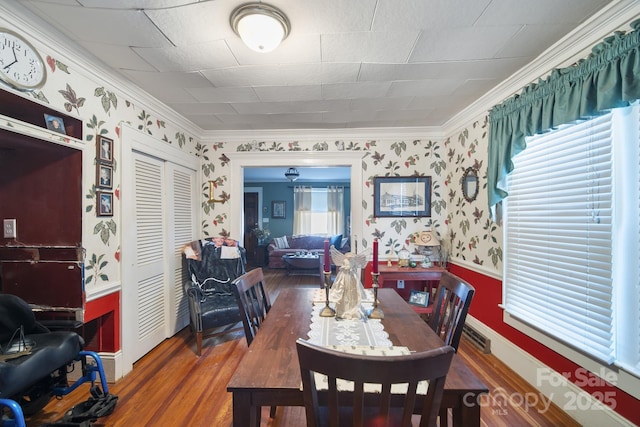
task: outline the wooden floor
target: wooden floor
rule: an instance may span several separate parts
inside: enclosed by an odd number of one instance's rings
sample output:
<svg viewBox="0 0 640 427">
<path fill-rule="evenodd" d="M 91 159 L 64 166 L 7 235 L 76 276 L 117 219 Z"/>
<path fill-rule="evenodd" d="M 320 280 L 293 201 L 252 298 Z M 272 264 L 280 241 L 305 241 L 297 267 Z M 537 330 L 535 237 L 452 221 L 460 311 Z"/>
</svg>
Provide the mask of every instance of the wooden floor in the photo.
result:
<svg viewBox="0 0 640 427">
<path fill-rule="evenodd" d="M 136 363 L 132 372 L 115 384 L 110 385 L 110 392 L 118 396 L 119 400 L 114 413 L 97 421 L 94 426 L 120 426 L 124 427 L 151 426 L 232 426 L 232 407 L 231 396 L 226 390 L 226 386 L 240 360 L 248 350 L 243 334 L 239 332 L 205 340 L 202 357 L 195 356 L 195 340 L 187 327 L 175 336 L 166 340 Z M 521 378 L 493 356 L 483 354 L 463 338 L 458 352 L 467 364 L 487 385 L 490 392 L 482 402 L 482 426 L 578 426 L 579 424 L 553 405 L 545 409 L 546 398 L 538 393 Z M 61 400 L 52 400 L 43 411 L 27 420 L 27 427 L 33 427 L 59 421 L 70 407 L 89 398 L 88 386 L 83 386 Z M 280 290 L 289 287 L 317 287 L 319 282 L 318 276 L 286 276 L 283 270 L 266 270 L 265 276 L 272 302 L 276 299 Z M 262 426 L 290 426 L 297 427 L 305 425 L 303 408 L 278 408 L 275 420 L 268 417 L 268 408 L 263 408 Z M 519 404 L 523 401 L 539 401 L 538 407 L 525 407 Z"/>
</svg>

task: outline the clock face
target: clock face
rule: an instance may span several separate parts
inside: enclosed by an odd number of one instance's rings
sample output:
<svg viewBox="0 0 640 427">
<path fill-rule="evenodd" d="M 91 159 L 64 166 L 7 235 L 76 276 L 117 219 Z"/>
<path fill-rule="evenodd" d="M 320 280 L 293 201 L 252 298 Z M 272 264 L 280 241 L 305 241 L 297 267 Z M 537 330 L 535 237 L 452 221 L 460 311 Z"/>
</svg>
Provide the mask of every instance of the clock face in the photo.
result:
<svg viewBox="0 0 640 427">
<path fill-rule="evenodd" d="M 19 35 L 7 29 L 0 29 L 0 79 L 16 89 L 25 90 L 32 90 L 40 87 L 44 84 L 46 77 L 46 71 L 44 62 L 34 47 L 27 41 Z"/>
<path fill-rule="evenodd" d="M 421 233 L 419 237 L 422 243 L 425 244 L 430 243 L 432 239 L 432 236 L 428 233 Z"/>
</svg>

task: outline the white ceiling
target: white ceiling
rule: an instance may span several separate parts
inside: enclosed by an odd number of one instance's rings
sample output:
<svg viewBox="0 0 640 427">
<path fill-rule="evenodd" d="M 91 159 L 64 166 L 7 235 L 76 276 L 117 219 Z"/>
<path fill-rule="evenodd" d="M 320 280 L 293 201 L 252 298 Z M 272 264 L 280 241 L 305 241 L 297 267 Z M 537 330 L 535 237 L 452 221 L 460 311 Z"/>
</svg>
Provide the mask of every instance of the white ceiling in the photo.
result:
<svg viewBox="0 0 640 427">
<path fill-rule="evenodd" d="M 291 23 L 291 34 L 275 52 L 263 54 L 248 50 L 229 26 L 229 16 L 244 0 L 4 0 L 22 4 L 111 67 L 204 130 L 309 129 L 440 126 L 574 29 L 612 0 L 269 0 L 287 15 Z"/>
</svg>

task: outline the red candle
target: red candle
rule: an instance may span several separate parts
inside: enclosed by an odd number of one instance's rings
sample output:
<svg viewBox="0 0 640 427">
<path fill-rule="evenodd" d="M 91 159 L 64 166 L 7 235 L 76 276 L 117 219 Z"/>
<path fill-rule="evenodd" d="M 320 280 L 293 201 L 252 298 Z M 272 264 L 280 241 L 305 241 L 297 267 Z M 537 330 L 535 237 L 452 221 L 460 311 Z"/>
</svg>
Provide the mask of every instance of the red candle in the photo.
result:
<svg viewBox="0 0 640 427">
<path fill-rule="evenodd" d="M 329 241 L 327 238 L 324 242 L 324 272 L 330 272 L 330 260 L 329 245 Z"/>
<path fill-rule="evenodd" d="M 378 274 L 379 270 L 378 269 L 378 242 L 377 238 L 375 238 L 373 244 L 373 272 L 374 274 Z"/>
</svg>

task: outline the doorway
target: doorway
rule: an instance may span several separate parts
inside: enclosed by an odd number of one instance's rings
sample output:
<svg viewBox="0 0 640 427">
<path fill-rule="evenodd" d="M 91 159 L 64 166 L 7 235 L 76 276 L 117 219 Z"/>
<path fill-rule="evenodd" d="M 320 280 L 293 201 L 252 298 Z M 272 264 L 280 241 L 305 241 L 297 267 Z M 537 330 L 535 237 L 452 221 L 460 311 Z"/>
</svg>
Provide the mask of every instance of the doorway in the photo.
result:
<svg viewBox="0 0 640 427">
<path fill-rule="evenodd" d="M 239 194 L 244 193 L 244 169 L 263 166 L 267 164 L 271 166 L 289 167 L 293 165 L 310 166 L 341 166 L 350 167 L 351 197 L 351 229 L 353 234 L 362 236 L 363 218 L 363 192 L 362 159 L 366 153 L 351 151 L 349 152 L 257 152 L 241 152 L 229 153 L 231 170 L 230 175 L 231 194 Z M 230 230 L 232 235 L 243 236 L 240 240 L 244 240 L 244 216 L 232 216 L 230 218 Z M 230 211 L 235 212 L 242 212 L 244 199 L 234 198 L 231 202 Z"/>
</svg>

